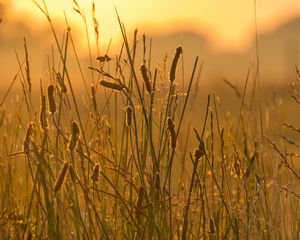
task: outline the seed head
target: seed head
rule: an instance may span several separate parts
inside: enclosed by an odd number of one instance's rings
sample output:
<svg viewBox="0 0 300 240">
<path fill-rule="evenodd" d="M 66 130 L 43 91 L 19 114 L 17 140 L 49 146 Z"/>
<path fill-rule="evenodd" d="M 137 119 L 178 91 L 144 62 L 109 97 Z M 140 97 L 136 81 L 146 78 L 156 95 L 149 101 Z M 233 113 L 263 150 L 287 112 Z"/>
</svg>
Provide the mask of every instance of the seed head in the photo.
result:
<svg viewBox="0 0 300 240">
<path fill-rule="evenodd" d="M 130 106 L 129 105 L 126 109 L 126 113 L 125 120 L 128 127 L 130 127 L 132 122 L 132 107 Z"/>
<path fill-rule="evenodd" d="M 151 93 L 151 85 L 149 77 L 147 72 L 148 72 L 146 67 L 144 63 L 142 66 L 141 64 L 141 72 L 144 82 L 146 89 L 149 94 Z"/>
<path fill-rule="evenodd" d="M 178 47 L 176 50 L 175 55 L 173 59 L 170 71 L 170 74 L 169 78 L 172 83 L 175 80 L 176 70 L 179 58 L 182 53 L 182 47 Z"/>
<path fill-rule="evenodd" d="M 107 88 L 118 91 L 122 91 L 124 87 L 124 86 L 118 83 L 113 83 L 108 81 L 102 80 L 100 82 L 101 85 Z"/>
<path fill-rule="evenodd" d="M 48 86 L 48 97 L 49 109 L 50 113 L 54 114 L 56 111 L 56 105 L 54 95 L 54 84 L 53 86 L 52 84 Z"/>
<path fill-rule="evenodd" d="M 55 192 L 59 191 L 66 177 L 67 172 L 68 168 L 68 162 L 65 162 L 56 181 L 54 186 L 53 191 Z"/>
<path fill-rule="evenodd" d="M 99 179 L 99 174 L 100 166 L 98 162 L 97 165 L 96 163 L 93 169 L 93 172 L 91 178 L 93 182 L 97 182 Z"/>
</svg>

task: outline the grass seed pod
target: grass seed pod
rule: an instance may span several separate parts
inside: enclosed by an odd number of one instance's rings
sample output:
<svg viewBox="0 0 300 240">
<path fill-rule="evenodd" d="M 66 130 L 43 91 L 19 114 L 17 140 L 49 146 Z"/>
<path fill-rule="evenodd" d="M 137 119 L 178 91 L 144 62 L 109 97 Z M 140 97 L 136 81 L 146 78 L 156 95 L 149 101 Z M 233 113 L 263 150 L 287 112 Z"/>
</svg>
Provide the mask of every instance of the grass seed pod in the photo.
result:
<svg viewBox="0 0 300 240">
<path fill-rule="evenodd" d="M 201 140 L 197 149 L 195 150 L 194 155 L 195 159 L 199 159 L 203 156 L 204 156 L 206 152 L 205 145 L 204 141 L 202 140 Z"/>
<path fill-rule="evenodd" d="M 179 58 L 182 53 L 182 47 L 178 47 L 176 50 L 175 55 L 173 59 L 170 71 L 170 73 L 169 79 L 172 83 L 175 80 L 176 70 Z"/>
<path fill-rule="evenodd" d="M 65 162 L 63 166 L 55 183 L 53 190 L 55 192 L 59 191 L 66 177 L 67 172 L 68 168 L 68 162 Z"/>
<path fill-rule="evenodd" d="M 129 126 L 127 127 L 131 126 L 132 120 L 132 107 L 130 106 L 129 105 L 126 109 L 125 121 L 127 126 Z"/>
<path fill-rule="evenodd" d="M 79 126 L 78 125 L 76 121 L 74 121 L 76 120 L 72 121 L 71 128 L 71 135 L 68 148 L 70 151 L 74 151 L 74 149 L 75 149 L 79 138 L 80 132 Z"/>
<path fill-rule="evenodd" d="M 32 134 L 33 130 L 34 124 L 32 121 L 28 126 L 26 132 L 25 141 L 24 139 L 23 146 L 23 152 L 26 154 L 28 154 L 30 149 L 30 140 L 31 142 L 30 138 Z"/>
<path fill-rule="evenodd" d="M 141 64 L 141 72 L 145 85 L 146 89 L 149 94 L 151 93 L 151 85 L 149 77 L 147 71 L 147 69 L 144 63 L 142 66 Z"/>
<path fill-rule="evenodd" d="M 122 91 L 124 87 L 120 84 L 111 82 L 105 80 L 101 80 L 100 82 L 100 86 L 101 85 L 107 88 L 118 91 Z"/>
<path fill-rule="evenodd" d="M 54 89 L 55 89 L 53 84 L 50 84 L 48 87 L 47 91 L 48 95 L 48 97 L 49 109 L 50 113 L 54 114 L 56 111 L 56 105 L 54 95 Z"/>
<path fill-rule="evenodd" d="M 93 182 L 97 182 L 99 180 L 99 176 L 100 166 L 98 162 L 97 165 L 96 163 L 93 169 L 93 172 L 91 178 Z"/>
<path fill-rule="evenodd" d="M 46 131 L 47 125 L 48 125 L 47 122 L 46 104 L 46 99 L 45 95 L 42 95 L 41 98 L 40 116 L 40 128 L 44 131 Z"/>
</svg>

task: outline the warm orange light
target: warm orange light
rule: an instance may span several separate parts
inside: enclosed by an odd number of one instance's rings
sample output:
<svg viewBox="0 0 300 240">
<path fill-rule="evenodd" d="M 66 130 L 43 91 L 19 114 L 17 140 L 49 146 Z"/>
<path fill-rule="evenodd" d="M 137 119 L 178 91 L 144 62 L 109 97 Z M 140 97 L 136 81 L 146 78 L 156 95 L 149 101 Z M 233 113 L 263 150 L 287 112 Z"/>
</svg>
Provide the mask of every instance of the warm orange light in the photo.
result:
<svg viewBox="0 0 300 240">
<path fill-rule="evenodd" d="M 149 1 L 131 0 L 103 0 L 99 1 L 95 0 L 96 10 L 96 15 L 99 22 L 100 32 L 100 41 L 105 46 L 112 37 L 114 42 L 120 40 L 120 34 L 115 11 L 114 6 L 116 6 L 122 20 L 130 30 L 137 28 L 148 34 L 169 33 L 173 31 L 179 31 L 183 32 L 187 30 L 191 31 L 204 32 L 214 47 L 221 50 L 232 49 L 238 50 L 246 48 L 254 35 L 254 1 L 228 0 L 224 1 L 216 0 L 188 0 L 184 1 L 180 0 L 153 0 Z M 300 14 L 300 2 L 296 0 L 290 0 L 286 1 L 278 0 L 272 0 L 272 3 L 268 1 L 257 1 L 257 12 L 258 30 L 263 31 L 270 30 L 285 20 Z M 84 27 L 81 17 L 72 9 L 76 6 L 74 2 L 70 0 L 45 0 L 49 11 L 54 19 L 60 19 L 61 23 L 65 22 L 63 12 L 65 12 L 73 29 L 81 35 L 84 34 Z M 28 26 L 34 28 L 43 26 L 46 22 L 45 19 L 32 1 L 16 0 L 10 1 L 13 18 L 17 18 L 25 22 L 29 21 Z M 92 32 L 92 25 L 91 12 L 92 0 L 77 0 L 76 2 L 85 13 L 88 21 L 89 31 Z M 43 0 L 37 0 L 38 3 L 43 7 Z"/>
</svg>

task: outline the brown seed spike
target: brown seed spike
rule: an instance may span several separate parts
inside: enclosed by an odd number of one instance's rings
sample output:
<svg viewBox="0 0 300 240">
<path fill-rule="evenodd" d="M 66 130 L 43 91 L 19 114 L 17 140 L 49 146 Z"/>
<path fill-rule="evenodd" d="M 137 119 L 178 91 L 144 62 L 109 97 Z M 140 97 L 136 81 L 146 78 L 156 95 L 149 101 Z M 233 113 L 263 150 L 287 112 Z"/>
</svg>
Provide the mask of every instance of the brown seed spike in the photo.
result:
<svg viewBox="0 0 300 240">
<path fill-rule="evenodd" d="M 71 137 L 69 143 L 68 149 L 71 151 L 75 151 L 73 150 L 75 149 L 79 138 L 80 132 L 79 126 L 78 125 L 76 121 L 74 121 L 76 120 L 72 121 L 71 128 Z"/>
<path fill-rule="evenodd" d="M 48 86 L 48 91 L 47 89 L 48 94 L 48 98 L 49 108 L 50 113 L 54 114 L 56 111 L 56 105 L 54 95 L 54 84 L 53 86 L 52 84 Z"/>
<path fill-rule="evenodd" d="M 63 166 L 55 183 L 53 190 L 55 192 L 59 191 L 66 177 L 67 172 L 68 168 L 68 162 L 65 162 Z"/>
<path fill-rule="evenodd" d="M 126 109 L 126 119 L 125 120 L 128 127 L 130 127 L 132 122 L 132 107 L 130 106 L 129 105 Z"/>
<path fill-rule="evenodd" d="M 122 91 L 123 90 L 123 86 L 117 83 L 113 83 L 108 81 L 102 80 L 100 82 L 101 85 L 107 88 L 118 91 Z"/>
<path fill-rule="evenodd" d="M 175 80 L 176 70 L 179 58 L 182 53 L 182 47 L 178 47 L 176 50 L 175 56 L 174 56 L 171 67 L 170 74 L 169 78 L 172 83 Z"/>
<path fill-rule="evenodd" d="M 97 182 L 99 179 L 99 173 L 100 167 L 99 163 L 98 163 L 94 166 L 93 171 L 91 178 L 93 182 Z"/>
<path fill-rule="evenodd" d="M 141 72 L 145 85 L 146 89 L 149 94 L 151 93 L 151 85 L 149 77 L 147 71 L 147 69 L 144 63 L 142 66 L 141 64 Z"/>
<path fill-rule="evenodd" d="M 47 122 L 46 105 L 46 99 L 45 95 L 42 95 L 41 98 L 40 116 L 40 128 L 44 131 L 46 131 L 48 125 Z"/>
</svg>

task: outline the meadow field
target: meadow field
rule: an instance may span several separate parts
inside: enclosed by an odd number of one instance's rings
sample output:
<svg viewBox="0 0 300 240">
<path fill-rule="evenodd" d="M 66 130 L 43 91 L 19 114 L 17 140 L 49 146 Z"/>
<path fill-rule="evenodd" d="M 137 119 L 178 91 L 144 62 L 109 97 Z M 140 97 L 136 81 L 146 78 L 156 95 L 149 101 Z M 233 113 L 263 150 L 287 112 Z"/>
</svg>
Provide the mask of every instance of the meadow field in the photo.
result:
<svg viewBox="0 0 300 240">
<path fill-rule="evenodd" d="M 23 51 L 16 54 L 18 70 L 6 88 L 0 90 L 0 239 L 212 239 L 300 239 L 300 195 L 299 134 L 300 74 L 296 65 L 294 77 L 286 88 L 271 88 L 260 76 L 258 47 L 255 59 L 241 78 L 240 86 L 225 79 L 222 86 L 213 85 L 209 88 L 202 87 L 202 73 L 205 66 L 203 60 L 195 54 L 192 66 L 186 66 L 183 60 L 185 53 L 185 46 L 177 46 L 170 55 L 161 54 L 162 61 L 157 65 L 151 58 L 151 39 L 138 31 L 128 32 L 116 9 L 116 15 L 123 41 L 119 48 L 119 54 L 112 56 L 108 52 L 100 54 L 95 60 L 90 50 L 88 65 L 79 58 L 67 17 L 63 34 L 58 33 L 45 3 L 36 5 L 37 10 L 48 22 L 53 38 L 52 54 L 48 55 L 47 78 L 33 79 L 30 45 L 25 35 L 23 42 Z M 86 40 L 99 37 L 99 27 L 96 16 L 92 12 L 94 33 L 86 34 Z M 75 0 L 74 9 L 86 24 L 86 16 Z M 71 54 L 77 60 L 69 64 Z"/>
</svg>

